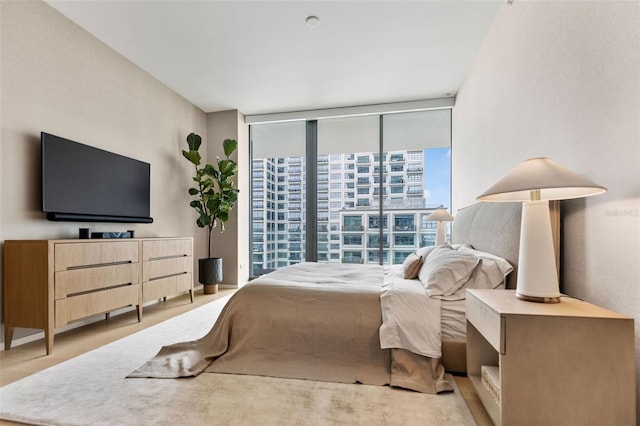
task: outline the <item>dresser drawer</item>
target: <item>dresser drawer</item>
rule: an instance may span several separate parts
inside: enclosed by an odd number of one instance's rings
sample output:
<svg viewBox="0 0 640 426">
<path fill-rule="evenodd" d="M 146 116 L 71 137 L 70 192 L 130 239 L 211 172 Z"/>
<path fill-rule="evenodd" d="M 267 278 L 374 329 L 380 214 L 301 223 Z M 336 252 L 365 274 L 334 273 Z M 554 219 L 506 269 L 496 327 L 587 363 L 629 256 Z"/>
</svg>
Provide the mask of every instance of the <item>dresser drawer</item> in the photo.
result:
<svg viewBox="0 0 640 426">
<path fill-rule="evenodd" d="M 79 319 L 106 312 L 130 305 L 140 305 L 140 286 L 135 284 L 79 295 L 57 300 L 55 302 L 55 326 L 58 327 Z"/>
<path fill-rule="evenodd" d="M 501 336 L 504 336 L 503 329 L 503 319 L 500 315 L 467 291 L 466 304 L 466 313 L 467 319 L 484 337 L 494 349 L 500 353 L 504 353 L 505 346 Z"/>
<path fill-rule="evenodd" d="M 107 264 L 128 262 L 137 263 L 139 255 L 139 243 L 136 241 L 113 241 L 115 242 L 77 243 L 67 243 L 55 244 L 55 271 L 61 271 L 67 269 Z"/>
<path fill-rule="evenodd" d="M 186 273 L 191 274 L 193 269 L 193 257 L 178 257 L 176 258 L 166 258 L 147 262 L 143 262 L 143 282 L 144 282 L 159 278 Z"/>
<path fill-rule="evenodd" d="M 123 264 L 76 269 L 60 271 L 55 271 L 55 298 L 59 299 L 79 293 L 86 292 L 95 291 L 106 288 L 127 284 L 134 284 L 138 282 L 140 263 Z"/>
<path fill-rule="evenodd" d="M 192 256 L 192 240 L 188 239 L 182 240 L 165 240 L 151 241 L 147 240 L 143 241 L 143 261 L 145 261 L 169 257 Z"/>
<path fill-rule="evenodd" d="M 193 277 L 191 273 L 185 273 L 185 274 L 158 279 L 143 283 L 143 303 L 156 299 L 160 299 L 166 296 L 186 291 L 191 290 Z"/>
</svg>

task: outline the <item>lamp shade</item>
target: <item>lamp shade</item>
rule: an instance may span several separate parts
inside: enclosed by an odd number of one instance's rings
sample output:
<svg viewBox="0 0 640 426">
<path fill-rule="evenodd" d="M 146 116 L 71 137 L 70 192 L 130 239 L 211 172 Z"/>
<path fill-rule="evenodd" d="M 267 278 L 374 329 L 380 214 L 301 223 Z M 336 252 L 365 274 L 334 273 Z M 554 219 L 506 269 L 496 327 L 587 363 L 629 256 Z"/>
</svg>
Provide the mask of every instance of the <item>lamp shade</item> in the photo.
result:
<svg viewBox="0 0 640 426">
<path fill-rule="evenodd" d="M 506 175 L 477 198 L 482 201 L 510 202 L 515 201 L 526 201 L 537 198 L 532 196 L 532 191 L 539 191 L 539 199 L 546 200 L 557 200 L 579 198 L 600 194 L 606 192 L 606 188 L 599 185 L 587 178 L 572 171 L 548 158 L 543 157 L 530 159 L 523 162 Z"/>
<path fill-rule="evenodd" d="M 427 221 L 453 221 L 454 217 L 446 210 L 441 208 L 435 210 L 429 215 L 426 218 Z"/>
<path fill-rule="evenodd" d="M 445 232 L 446 234 L 445 226 L 444 222 L 449 222 L 454 220 L 454 218 L 446 209 L 440 208 L 435 210 L 429 215 L 426 218 L 427 221 L 437 221 L 436 239 L 435 244 L 438 245 L 444 244 L 446 239 Z"/>
<path fill-rule="evenodd" d="M 476 199 L 483 201 L 493 201 L 500 202 L 523 201 L 519 251 L 516 298 L 528 301 L 547 303 L 559 303 L 561 297 L 556 267 L 549 209 L 549 200 L 580 198 L 603 193 L 607 189 L 547 158 L 535 158 L 524 161 Z"/>
</svg>

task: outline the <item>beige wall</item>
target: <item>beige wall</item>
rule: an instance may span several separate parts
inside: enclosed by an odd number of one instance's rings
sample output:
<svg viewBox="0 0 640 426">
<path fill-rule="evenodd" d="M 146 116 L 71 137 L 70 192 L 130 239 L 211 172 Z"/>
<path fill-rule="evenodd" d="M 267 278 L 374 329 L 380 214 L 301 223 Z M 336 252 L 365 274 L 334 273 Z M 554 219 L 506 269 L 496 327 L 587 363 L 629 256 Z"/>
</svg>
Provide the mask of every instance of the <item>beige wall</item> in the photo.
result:
<svg viewBox="0 0 640 426">
<path fill-rule="evenodd" d="M 220 234 L 220 228 L 214 229 L 212 239 L 212 257 L 223 257 L 223 285 L 239 286 L 245 283 L 248 279 L 248 261 L 249 251 L 248 246 L 249 234 L 248 230 L 249 218 L 249 174 L 250 170 L 247 127 L 244 121 L 244 116 L 235 110 L 208 114 L 208 162 L 215 164 L 217 156 L 224 159 L 223 140 L 228 139 L 235 139 L 238 143 L 238 150 L 231 156 L 238 164 L 238 173 L 236 177 L 236 183 L 240 191 L 238 195 L 238 202 L 232 211 L 229 221 L 225 225 L 225 231 Z M 206 250 L 206 237 L 203 243 Z"/>
<path fill-rule="evenodd" d="M 1 23 L 1 60 L 0 221 L 0 239 L 40 239 L 76 237 L 80 226 L 90 226 L 96 231 L 135 229 L 137 236 L 196 236 L 196 256 L 207 256 L 202 249 L 200 229 L 196 227 L 187 191 L 192 174 L 191 164 L 181 157 L 180 149 L 186 148 L 185 137 L 192 130 L 206 137 L 207 127 L 206 114 L 77 26 L 42 1 L 18 2 L 1 1 L 0 5 Z M 40 198 L 40 131 L 47 132 L 151 163 L 151 213 L 154 224 L 136 224 L 48 222 L 41 211 Z"/>
<path fill-rule="evenodd" d="M 562 203 L 564 220 L 562 273 L 563 291 L 568 294 L 628 315 L 636 319 L 636 378 L 640 369 L 640 7 L 640 2 L 526 2 L 517 0 L 512 7 L 505 6 L 499 15 L 457 97 L 453 115 L 453 208 L 457 209 L 474 202 L 476 197 L 521 161 L 534 156 L 547 156 L 607 187 L 609 191 L 605 195 Z"/>
</svg>

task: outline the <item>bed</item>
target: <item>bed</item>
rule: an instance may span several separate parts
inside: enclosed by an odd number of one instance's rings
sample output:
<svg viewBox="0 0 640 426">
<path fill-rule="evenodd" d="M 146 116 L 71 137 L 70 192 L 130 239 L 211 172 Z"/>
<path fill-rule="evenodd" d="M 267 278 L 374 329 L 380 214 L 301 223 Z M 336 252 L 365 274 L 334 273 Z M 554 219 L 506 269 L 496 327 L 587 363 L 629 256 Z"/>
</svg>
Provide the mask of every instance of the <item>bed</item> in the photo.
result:
<svg viewBox="0 0 640 426">
<path fill-rule="evenodd" d="M 274 271 L 248 283 L 232 296 L 209 333 L 200 339 L 166 346 L 152 359 L 131 373 L 128 377 L 176 378 L 196 376 L 204 372 L 245 374 L 348 383 L 395 386 L 427 393 L 437 393 L 454 389 L 445 377 L 445 371 L 462 373 L 466 372 L 464 301 L 465 286 L 442 290 L 439 283 L 448 281 L 428 276 L 436 284 L 431 287 L 431 297 L 424 297 L 423 277 L 405 280 L 406 266 L 394 266 L 303 263 Z M 451 246 L 420 249 L 429 251 L 425 256 L 428 261 L 438 254 L 455 255 L 447 250 L 481 250 L 489 256 L 495 255 L 507 261 L 513 272 L 503 274 L 508 288 L 515 287 L 520 226 L 520 203 L 479 203 L 461 210 L 456 214 Z M 417 273 L 423 274 L 425 262 Z"/>
</svg>

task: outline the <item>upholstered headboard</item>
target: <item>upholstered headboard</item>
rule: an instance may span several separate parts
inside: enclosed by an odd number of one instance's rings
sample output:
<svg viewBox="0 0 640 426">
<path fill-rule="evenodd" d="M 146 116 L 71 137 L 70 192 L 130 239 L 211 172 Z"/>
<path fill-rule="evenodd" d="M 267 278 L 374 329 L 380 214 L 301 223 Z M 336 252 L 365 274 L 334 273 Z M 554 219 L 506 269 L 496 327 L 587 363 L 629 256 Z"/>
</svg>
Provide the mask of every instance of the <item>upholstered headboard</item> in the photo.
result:
<svg viewBox="0 0 640 426">
<path fill-rule="evenodd" d="M 507 260 L 514 266 L 514 270 L 509 276 L 507 282 L 507 288 L 516 289 L 518 262 L 522 204 L 518 202 L 510 203 L 502 203 L 480 202 L 458 210 L 455 216 L 452 232 L 452 244 L 462 243 L 470 244 L 476 249 L 497 255 Z M 550 202 L 550 213 L 555 249 L 557 266 L 559 267 L 559 245 L 560 225 L 559 202 Z"/>
</svg>

